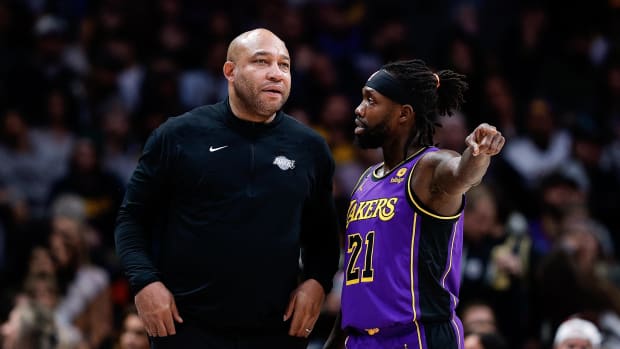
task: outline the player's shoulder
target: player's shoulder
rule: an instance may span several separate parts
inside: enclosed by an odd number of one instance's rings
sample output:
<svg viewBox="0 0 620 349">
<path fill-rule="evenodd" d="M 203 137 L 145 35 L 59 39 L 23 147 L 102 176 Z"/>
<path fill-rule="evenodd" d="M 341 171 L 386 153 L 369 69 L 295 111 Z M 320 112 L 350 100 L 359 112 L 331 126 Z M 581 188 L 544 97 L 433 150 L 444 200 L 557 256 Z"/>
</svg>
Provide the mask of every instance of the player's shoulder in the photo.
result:
<svg viewBox="0 0 620 349">
<path fill-rule="evenodd" d="M 456 157 L 461 155 L 455 151 L 447 149 L 442 149 L 434 147 L 430 147 L 420 156 L 419 163 L 435 164 Z"/>
</svg>

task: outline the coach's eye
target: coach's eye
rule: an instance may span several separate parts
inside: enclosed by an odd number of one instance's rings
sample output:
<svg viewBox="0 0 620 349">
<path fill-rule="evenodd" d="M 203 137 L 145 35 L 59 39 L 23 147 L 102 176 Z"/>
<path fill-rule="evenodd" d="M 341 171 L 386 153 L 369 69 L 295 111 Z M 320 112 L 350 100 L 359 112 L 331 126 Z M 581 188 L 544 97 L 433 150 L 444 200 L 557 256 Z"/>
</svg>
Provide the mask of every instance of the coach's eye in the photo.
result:
<svg viewBox="0 0 620 349">
<path fill-rule="evenodd" d="M 290 69 L 290 64 L 286 63 L 280 63 L 279 66 L 281 70 L 285 71 L 289 71 Z"/>
</svg>

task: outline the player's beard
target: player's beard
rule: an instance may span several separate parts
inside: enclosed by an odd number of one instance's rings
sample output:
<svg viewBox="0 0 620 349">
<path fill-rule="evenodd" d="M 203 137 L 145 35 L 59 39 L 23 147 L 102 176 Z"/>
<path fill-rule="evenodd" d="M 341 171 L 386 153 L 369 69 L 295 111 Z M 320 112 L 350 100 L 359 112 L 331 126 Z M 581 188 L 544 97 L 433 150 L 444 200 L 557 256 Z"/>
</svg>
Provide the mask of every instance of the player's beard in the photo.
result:
<svg viewBox="0 0 620 349">
<path fill-rule="evenodd" d="M 371 128 L 369 127 L 365 128 L 363 133 L 355 135 L 355 144 L 364 149 L 372 149 L 381 147 L 385 142 L 387 138 L 387 126 L 384 122 Z"/>
<path fill-rule="evenodd" d="M 240 79 L 234 81 L 233 87 L 237 96 L 244 107 L 248 111 L 254 112 L 259 115 L 269 118 L 275 113 L 282 108 L 288 97 L 288 94 L 283 94 L 280 102 L 278 103 L 271 102 L 261 99 L 259 90 L 254 82 L 244 79 Z"/>
</svg>

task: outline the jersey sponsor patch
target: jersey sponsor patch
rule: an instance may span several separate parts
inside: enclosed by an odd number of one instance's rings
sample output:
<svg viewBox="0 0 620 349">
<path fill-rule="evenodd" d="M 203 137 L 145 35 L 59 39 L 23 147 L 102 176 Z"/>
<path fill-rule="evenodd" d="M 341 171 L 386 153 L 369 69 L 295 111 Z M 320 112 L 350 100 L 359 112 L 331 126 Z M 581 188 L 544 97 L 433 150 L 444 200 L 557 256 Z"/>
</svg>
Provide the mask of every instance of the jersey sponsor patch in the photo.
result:
<svg viewBox="0 0 620 349">
<path fill-rule="evenodd" d="M 397 172 L 395 177 L 391 178 L 390 183 L 395 183 L 399 184 L 400 183 L 405 179 L 404 176 L 406 174 L 407 170 L 407 168 L 402 168 Z"/>
</svg>

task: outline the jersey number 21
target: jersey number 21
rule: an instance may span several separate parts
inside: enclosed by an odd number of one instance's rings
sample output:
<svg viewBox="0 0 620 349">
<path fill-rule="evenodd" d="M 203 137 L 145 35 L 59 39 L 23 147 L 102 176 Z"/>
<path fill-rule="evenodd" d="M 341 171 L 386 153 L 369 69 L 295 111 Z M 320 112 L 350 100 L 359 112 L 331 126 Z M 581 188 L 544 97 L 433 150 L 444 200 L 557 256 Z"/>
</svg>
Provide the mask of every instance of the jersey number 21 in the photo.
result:
<svg viewBox="0 0 620 349">
<path fill-rule="evenodd" d="M 357 233 L 348 235 L 347 244 L 348 245 L 347 252 L 350 256 L 347 266 L 346 275 L 346 285 L 352 285 L 361 282 L 373 282 L 374 271 L 372 267 L 372 263 L 375 231 L 371 231 L 366 234 L 364 239 L 361 234 Z M 356 266 L 358 258 L 361 253 L 364 249 L 364 268 L 361 272 L 361 278 L 360 275 L 360 269 Z"/>
</svg>

